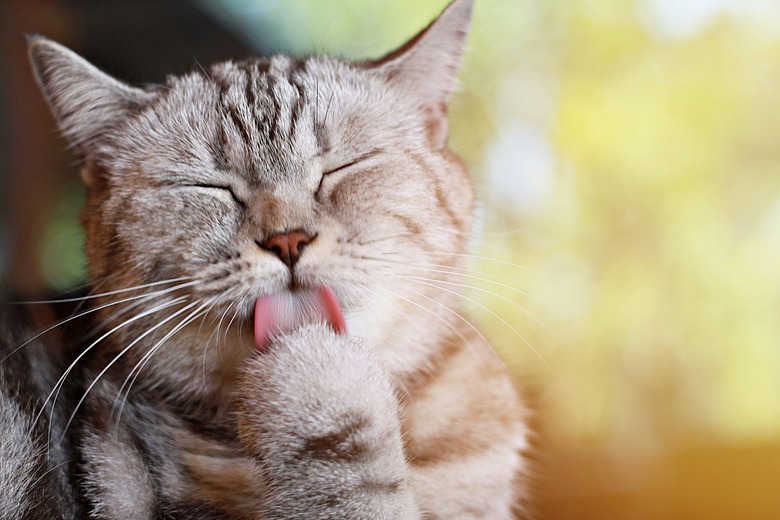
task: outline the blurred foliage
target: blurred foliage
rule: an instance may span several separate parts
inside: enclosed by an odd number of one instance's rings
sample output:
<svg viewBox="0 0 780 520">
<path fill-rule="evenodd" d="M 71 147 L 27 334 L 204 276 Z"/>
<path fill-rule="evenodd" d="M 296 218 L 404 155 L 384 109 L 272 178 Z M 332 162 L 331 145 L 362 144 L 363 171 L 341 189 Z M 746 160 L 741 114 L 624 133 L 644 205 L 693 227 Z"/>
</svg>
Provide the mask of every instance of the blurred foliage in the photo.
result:
<svg viewBox="0 0 780 520">
<path fill-rule="evenodd" d="M 60 194 L 55 204 L 49 208 L 47 218 L 50 223 L 41 242 L 40 260 L 42 271 L 49 287 L 57 291 L 69 291 L 88 282 L 87 262 L 84 252 L 86 235 L 79 217 L 80 210 L 84 205 L 86 198 L 85 190 L 80 178 L 72 178 L 63 184 Z"/>
<path fill-rule="evenodd" d="M 666 38 L 654 32 L 634 2 L 580 2 L 539 5 L 534 24 L 508 19 L 500 3 L 478 3 L 471 60 L 485 63 L 465 69 L 468 99 L 497 100 L 488 120 L 479 120 L 480 113 L 455 113 L 454 131 L 463 147 L 474 126 L 492 129 L 484 150 L 466 153 L 489 178 L 491 142 L 517 122 L 538 126 L 552 150 L 549 189 L 540 194 L 548 200 L 529 214 L 506 200 L 500 181 L 486 195 L 491 207 L 482 255 L 520 263 L 546 274 L 538 275 L 504 264 L 487 261 L 493 279 L 533 294 L 525 299 L 487 282 L 482 287 L 519 300 L 537 316 L 519 312 L 500 297 L 486 298 L 485 306 L 498 312 L 503 320 L 487 315 L 490 330 L 506 336 L 506 320 L 534 340 L 516 340 L 517 348 L 503 351 L 518 367 L 545 380 L 557 435 L 608 444 L 635 454 L 697 441 L 753 441 L 776 439 L 780 427 L 780 148 L 775 142 L 780 125 L 780 42 L 777 31 L 738 11 L 715 18 L 685 39 Z M 529 28 L 512 48 L 493 43 L 497 23 Z M 517 158 L 516 175 L 534 174 L 539 162 Z M 499 77 L 484 82 L 486 73 Z"/>
</svg>

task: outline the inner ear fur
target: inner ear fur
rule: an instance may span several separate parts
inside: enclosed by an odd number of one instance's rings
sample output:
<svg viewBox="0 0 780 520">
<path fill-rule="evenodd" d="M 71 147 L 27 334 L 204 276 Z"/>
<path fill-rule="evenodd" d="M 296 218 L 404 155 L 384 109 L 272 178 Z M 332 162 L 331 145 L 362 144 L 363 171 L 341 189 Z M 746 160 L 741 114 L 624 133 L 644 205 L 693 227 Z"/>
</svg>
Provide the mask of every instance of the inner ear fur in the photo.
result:
<svg viewBox="0 0 780 520">
<path fill-rule="evenodd" d="M 429 120 L 428 124 L 430 136 L 436 140 L 446 140 L 447 131 L 446 116 L 446 109 L 450 96 L 457 86 L 457 75 L 461 62 L 470 25 L 473 4 L 473 0 L 454 0 L 438 17 L 419 33 L 399 48 L 383 57 L 367 65 L 385 74 L 388 81 L 416 98 Z"/>
</svg>

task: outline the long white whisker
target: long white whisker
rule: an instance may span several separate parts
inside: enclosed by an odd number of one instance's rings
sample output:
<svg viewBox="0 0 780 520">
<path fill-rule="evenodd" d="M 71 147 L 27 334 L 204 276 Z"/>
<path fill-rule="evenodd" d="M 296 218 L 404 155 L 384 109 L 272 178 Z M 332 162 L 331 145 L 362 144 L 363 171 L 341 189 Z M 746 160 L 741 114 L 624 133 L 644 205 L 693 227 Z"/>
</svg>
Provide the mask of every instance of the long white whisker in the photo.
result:
<svg viewBox="0 0 780 520">
<path fill-rule="evenodd" d="M 125 380 L 125 381 L 120 389 L 119 394 L 120 396 L 130 377 L 133 377 L 132 381 L 125 392 L 125 398 L 128 397 L 132 386 L 135 382 L 141 371 L 145 366 L 157 350 L 174 335 L 189 324 L 206 315 L 210 310 L 202 311 L 216 299 L 216 296 L 202 305 L 187 316 L 151 348 L 136 365 Z M 120 412 L 117 421 L 121 416 L 121 409 Z"/>
<path fill-rule="evenodd" d="M 187 277 L 180 277 L 178 278 L 153 282 L 136 286 L 111 291 L 107 292 L 87 295 L 87 296 L 62 299 L 15 302 L 12 303 L 27 304 L 39 304 L 62 303 L 74 302 L 81 301 L 114 295 L 147 288 L 165 284 L 173 283 L 190 279 Z"/>
<path fill-rule="evenodd" d="M 195 305 L 194 302 L 177 311 L 146 331 L 121 350 L 99 373 L 93 380 L 75 406 L 63 431 L 67 431 L 73 420 L 78 410 L 89 393 L 107 371 L 126 353 L 135 345 L 145 337 L 178 315 Z M 186 297 L 183 296 L 169 302 L 172 305 L 185 301 Z"/>
<path fill-rule="evenodd" d="M 237 301 L 234 300 L 226 309 L 222 315 L 218 326 L 218 330 L 220 330 L 222 326 L 223 322 L 227 315 L 234 306 L 237 306 Z M 236 312 L 234 312 L 233 316 L 228 324 L 225 328 L 225 332 L 223 336 L 223 344 L 226 344 L 228 340 L 229 329 L 237 314 L 238 308 L 236 308 Z M 219 345 L 219 340 L 216 344 Z"/>
<path fill-rule="evenodd" d="M 532 294 L 509 285 L 486 277 L 491 274 L 472 270 L 468 268 L 428 263 L 413 264 L 376 257 L 368 257 L 362 256 L 363 259 L 376 262 L 403 266 L 406 268 L 442 274 L 454 275 L 460 278 L 466 278 L 494 285 L 505 289 L 533 300 L 563 315 L 569 316 L 569 313 L 539 297 Z M 544 328 L 547 330 L 547 326 L 538 319 L 532 312 L 513 301 L 486 289 L 481 288 L 475 285 L 467 284 L 462 284 L 462 286 L 496 296 L 510 302 L 532 318 Z M 477 276 L 474 274 L 480 274 L 484 276 Z M 430 281 L 438 281 L 435 279 L 430 279 Z"/>
<path fill-rule="evenodd" d="M 385 287 L 377 287 L 417 307 L 435 318 L 453 330 L 466 345 L 468 341 L 464 335 L 443 318 L 422 305 L 391 290 Z M 457 312 L 451 309 L 445 305 L 419 292 L 415 291 L 416 294 L 430 301 L 443 308 L 471 327 L 481 338 L 486 344 L 490 344 L 480 331 L 464 317 Z"/>
<path fill-rule="evenodd" d="M 465 347 L 471 351 L 471 343 L 456 326 L 455 327 L 440 316 L 424 306 L 414 301 L 384 287 L 380 287 L 380 289 L 390 293 L 403 300 L 419 308 L 439 321 L 443 323 L 459 337 Z M 425 295 L 418 291 L 414 291 L 416 295 L 420 296 L 442 308 L 449 313 L 457 318 L 463 323 L 473 330 L 486 345 L 490 345 L 490 342 L 485 337 L 471 322 L 458 312 L 443 304 Z M 494 355 L 498 355 L 491 347 L 490 352 Z"/>
<path fill-rule="evenodd" d="M 188 315 L 151 348 L 146 352 L 142 358 L 130 372 L 120 388 L 117 395 L 117 402 L 123 403 L 118 412 L 116 421 L 117 429 L 120 422 L 124 404 L 129 396 L 132 387 L 141 371 L 157 350 L 170 338 L 183 328 L 200 317 L 199 313 L 212 304 L 217 299 L 216 295 L 204 303 L 194 311 Z M 122 398 L 123 390 L 125 396 Z"/>
<path fill-rule="evenodd" d="M 489 261 L 534 273 L 557 283 L 559 283 L 555 278 L 550 275 L 523 265 L 518 264 L 501 259 L 484 256 L 475 254 L 434 251 L 425 251 L 424 256 L 431 255 L 449 256 L 480 260 Z"/>
<path fill-rule="evenodd" d="M 227 335 L 233 323 L 236 319 L 237 318 L 240 311 L 240 310 L 237 306 L 226 328 L 225 335 L 225 342 L 227 342 Z"/>
<path fill-rule="evenodd" d="M 189 283 L 179 285 L 163 290 L 157 291 L 143 295 L 131 304 L 123 307 L 109 316 L 100 323 L 96 325 L 87 333 L 87 337 L 89 337 L 93 334 L 95 334 L 105 326 L 111 323 L 120 317 L 132 311 L 136 308 L 144 305 L 150 300 L 162 295 L 170 293 L 187 286 L 200 284 L 202 282 L 187 282 Z"/>
<path fill-rule="evenodd" d="M 453 286 L 476 291 L 498 298 L 508 303 L 528 316 L 544 329 L 549 335 L 554 336 L 551 330 L 544 324 L 542 320 L 531 311 L 513 300 L 504 296 L 489 290 L 467 284 L 429 278 L 404 275 L 395 275 L 402 278 L 417 281 L 422 281 Z M 500 284 L 502 286 L 512 290 L 512 287 Z"/>
<path fill-rule="evenodd" d="M 562 314 L 566 314 L 564 311 L 544 300 L 534 295 L 511 286 L 507 284 L 472 274 L 468 274 L 471 270 L 464 269 L 463 272 L 452 271 L 444 269 L 430 269 L 425 266 L 425 264 L 421 265 L 410 265 L 411 268 L 420 270 L 424 269 L 430 272 L 445 274 L 456 274 L 461 277 L 481 281 L 495 285 L 534 300 Z"/>
<path fill-rule="evenodd" d="M 17 347 L 0 360 L 0 364 L 8 358 L 33 341 L 56 328 L 76 319 L 103 309 L 109 307 L 132 301 L 154 296 L 158 296 L 192 285 L 200 282 L 190 282 L 188 283 L 179 285 L 164 290 L 146 294 L 134 296 L 111 302 L 94 307 L 70 317 L 63 319 L 48 327 L 33 336 Z"/>
<path fill-rule="evenodd" d="M 64 466 L 71 464 L 75 460 L 71 459 L 68 459 L 54 466 L 50 467 L 31 483 L 29 485 L 28 489 L 34 489 L 37 484 L 46 477 L 53 472 Z M 47 443 L 47 452 L 49 448 Z"/>
<path fill-rule="evenodd" d="M 137 320 L 145 317 L 175 304 L 176 303 L 166 302 L 141 313 L 121 323 L 102 335 L 82 351 L 72 362 L 55 384 L 52 390 L 47 396 L 34 420 L 35 423 L 40 418 L 40 414 L 45 410 L 46 406 L 53 397 L 52 408 L 56 405 L 57 399 L 66 379 L 75 367 L 94 347 L 111 334 Z"/>
<path fill-rule="evenodd" d="M 490 309 L 477 301 L 464 295 L 459 292 L 450 290 L 427 282 L 419 281 L 418 283 L 429 286 L 435 289 L 443 291 L 457 296 L 466 300 L 483 309 L 495 317 L 516 334 L 529 348 L 536 356 L 552 373 L 556 373 L 554 369 L 528 340 L 527 338 L 508 322 L 506 320 Z"/>
<path fill-rule="evenodd" d="M 220 345 L 220 332 L 226 316 L 235 303 L 233 300 L 225 309 L 221 314 L 216 326 L 210 335 L 203 350 L 202 363 L 202 376 L 205 384 L 206 378 L 206 368 L 207 354 L 211 344 L 212 338 L 216 338 L 216 347 L 220 353 L 221 352 Z M 226 328 L 224 343 L 227 343 L 227 335 L 228 331 Z"/>
</svg>

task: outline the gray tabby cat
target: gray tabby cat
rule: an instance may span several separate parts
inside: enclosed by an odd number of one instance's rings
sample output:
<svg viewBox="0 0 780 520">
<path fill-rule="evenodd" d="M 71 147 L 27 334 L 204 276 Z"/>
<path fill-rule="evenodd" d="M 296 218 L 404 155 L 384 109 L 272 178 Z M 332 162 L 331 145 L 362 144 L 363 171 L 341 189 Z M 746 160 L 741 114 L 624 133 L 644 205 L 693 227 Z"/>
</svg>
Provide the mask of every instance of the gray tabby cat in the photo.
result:
<svg viewBox="0 0 780 520">
<path fill-rule="evenodd" d="M 208 71 L 170 78 L 164 86 L 141 91 L 109 77 L 66 48 L 39 36 L 30 40 L 30 55 L 37 78 L 63 133 L 80 155 L 89 198 L 83 214 L 93 295 L 83 300 L 83 319 L 92 318 L 97 329 L 84 344 L 75 344 L 76 333 L 52 331 L 26 344 L 30 328 L 4 309 L 0 371 L 0 504 L 5 518 L 196 519 L 509 519 L 521 511 L 527 427 L 522 407 L 506 370 L 482 336 L 462 316 L 454 286 L 460 278 L 474 202 L 464 165 L 447 147 L 446 102 L 453 89 L 470 19 L 472 0 L 456 0 L 430 26 L 398 50 L 377 61 L 352 63 L 325 57 L 298 59 L 280 56 L 217 64 Z"/>
</svg>

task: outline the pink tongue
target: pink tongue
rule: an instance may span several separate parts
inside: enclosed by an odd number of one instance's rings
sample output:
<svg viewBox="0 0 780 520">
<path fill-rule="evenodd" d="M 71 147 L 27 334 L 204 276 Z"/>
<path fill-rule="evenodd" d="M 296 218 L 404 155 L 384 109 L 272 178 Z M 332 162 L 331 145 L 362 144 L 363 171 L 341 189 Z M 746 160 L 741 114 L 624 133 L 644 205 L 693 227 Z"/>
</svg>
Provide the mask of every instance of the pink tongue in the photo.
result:
<svg viewBox="0 0 780 520">
<path fill-rule="evenodd" d="M 255 323 L 254 332 L 256 349 L 263 351 L 274 336 L 290 331 L 307 323 L 320 322 L 328 323 L 337 333 L 346 334 L 346 324 L 341 307 L 332 289 L 326 286 L 320 288 L 301 290 L 294 292 L 281 292 L 258 298 L 255 305 Z"/>
</svg>

